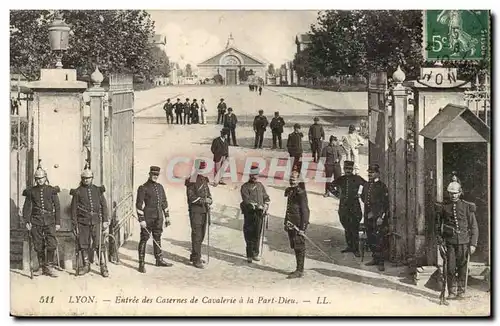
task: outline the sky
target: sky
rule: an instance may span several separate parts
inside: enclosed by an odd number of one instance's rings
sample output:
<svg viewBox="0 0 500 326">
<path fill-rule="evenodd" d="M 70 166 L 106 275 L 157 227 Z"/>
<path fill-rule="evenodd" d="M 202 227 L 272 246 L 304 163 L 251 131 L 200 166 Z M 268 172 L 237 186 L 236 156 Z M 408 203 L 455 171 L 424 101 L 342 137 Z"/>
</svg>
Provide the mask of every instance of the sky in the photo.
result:
<svg viewBox="0 0 500 326">
<path fill-rule="evenodd" d="M 295 38 L 297 34 L 309 32 L 311 24 L 315 24 L 318 11 L 192 11 L 152 10 L 148 11 L 155 22 L 155 29 L 157 34 L 163 34 L 167 40 L 166 51 L 170 61 L 177 62 L 182 68 L 188 63 L 194 66 L 199 63 L 222 51 L 226 45 L 228 37 L 232 32 L 235 47 L 261 60 L 279 66 L 287 61 L 292 60 L 296 51 Z"/>
</svg>

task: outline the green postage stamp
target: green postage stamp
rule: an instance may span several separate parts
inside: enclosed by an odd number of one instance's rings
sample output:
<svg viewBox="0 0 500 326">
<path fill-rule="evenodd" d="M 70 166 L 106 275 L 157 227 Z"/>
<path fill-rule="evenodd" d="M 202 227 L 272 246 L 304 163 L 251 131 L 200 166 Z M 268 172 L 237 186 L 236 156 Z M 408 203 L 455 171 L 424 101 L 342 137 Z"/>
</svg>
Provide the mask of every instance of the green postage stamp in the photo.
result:
<svg viewBox="0 0 500 326">
<path fill-rule="evenodd" d="M 423 15 L 424 19 L 423 24 L 423 48 L 425 60 L 455 61 L 482 60 L 489 57 L 490 45 L 490 10 L 425 10 Z"/>
</svg>

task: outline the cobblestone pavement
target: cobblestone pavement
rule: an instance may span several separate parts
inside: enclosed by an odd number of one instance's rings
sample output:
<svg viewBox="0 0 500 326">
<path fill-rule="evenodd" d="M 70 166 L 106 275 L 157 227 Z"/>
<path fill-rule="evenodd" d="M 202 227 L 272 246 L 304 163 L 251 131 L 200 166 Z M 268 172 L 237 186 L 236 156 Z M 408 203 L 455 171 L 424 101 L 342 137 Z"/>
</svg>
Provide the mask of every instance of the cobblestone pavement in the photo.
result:
<svg viewBox="0 0 500 326">
<path fill-rule="evenodd" d="M 78 279 L 64 270 L 58 279 L 41 277 L 31 280 L 19 271 L 11 271 L 11 312 L 30 311 L 36 314 L 47 315 L 59 310 L 57 304 L 76 300 L 75 296 L 94 295 L 97 303 L 66 304 L 68 315 L 239 315 L 361 315 L 366 316 L 389 315 L 488 315 L 490 298 L 478 282 L 470 282 L 469 299 L 446 306 L 438 306 L 438 294 L 424 287 L 409 285 L 401 281 L 402 268 L 386 263 L 386 272 L 378 272 L 376 267 L 367 267 L 354 255 L 339 253 L 344 246 L 344 235 L 337 216 L 338 199 L 322 197 L 323 184 L 308 184 L 308 194 L 311 211 L 311 224 L 306 234 L 335 261 L 334 265 L 316 249 L 308 244 L 305 277 L 298 280 L 286 280 L 286 273 L 295 269 L 295 259 L 283 228 L 285 200 L 282 192 L 287 183 L 279 179 L 266 187 L 271 198 L 269 227 L 265 234 L 263 258 L 260 262 L 248 264 L 244 258 L 243 221 L 239 208 L 240 196 L 239 190 L 242 180 L 211 188 L 215 203 L 210 231 L 210 262 L 206 270 L 195 269 L 189 264 L 190 242 L 190 230 L 184 185 L 166 181 L 166 176 L 162 174 L 159 181 L 165 185 L 171 209 L 172 225 L 163 232 L 162 243 L 166 259 L 174 263 L 172 268 L 158 268 L 153 265 L 152 242 L 147 247 L 147 274 L 137 273 L 137 251 L 139 224 L 135 225 L 131 238 L 120 250 L 121 265 L 109 264 L 110 276 L 107 280 L 97 274 L 98 267 L 92 266 L 95 272 Z M 181 86 L 174 89 L 160 88 L 136 94 L 136 110 L 146 105 L 151 107 L 136 114 L 135 187 L 147 180 L 149 165 L 167 166 L 170 157 L 179 155 L 204 156 L 210 157 L 210 141 L 219 134 L 220 127 L 211 122 L 206 125 L 166 125 L 160 105 L 153 106 L 167 96 L 179 97 Z M 312 120 L 313 113 L 309 105 L 265 91 L 261 97 L 244 88 L 186 87 L 181 98 L 205 98 L 212 118 L 219 98 L 223 96 L 238 116 L 244 115 L 253 116 L 258 108 L 265 108 L 268 118 L 275 109 L 294 119 Z M 230 147 L 230 156 L 240 158 L 257 155 L 267 159 L 287 156 L 284 151 L 270 151 L 270 131 L 266 133 L 265 149 L 253 150 L 253 132 L 249 126 L 241 126 L 237 131 L 240 147 Z M 146 296 L 153 300 L 150 304 L 116 302 L 122 298 L 136 296 L 140 302 Z M 38 298 L 54 294 L 56 304 L 39 305 Z M 327 134 L 343 134 L 346 130 L 329 124 Z M 236 303 L 226 304 L 206 303 L 223 298 Z M 366 170 L 367 155 L 361 155 L 362 172 Z M 187 303 L 167 303 L 169 299 L 189 300 Z M 205 304 L 189 304 L 193 296 Z M 206 260 L 207 248 L 206 239 L 202 250 Z M 175 172 L 181 175 L 188 171 L 181 169 Z"/>
</svg>

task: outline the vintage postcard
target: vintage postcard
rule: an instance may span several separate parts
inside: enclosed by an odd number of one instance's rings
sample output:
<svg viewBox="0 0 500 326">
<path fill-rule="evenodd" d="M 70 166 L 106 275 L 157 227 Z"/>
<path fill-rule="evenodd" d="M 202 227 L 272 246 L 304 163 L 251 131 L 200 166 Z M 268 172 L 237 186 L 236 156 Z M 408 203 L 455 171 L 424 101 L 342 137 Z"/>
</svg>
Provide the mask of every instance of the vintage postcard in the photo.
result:
<svg viewBox="0 0 500 326">
<path fill-rule="evenodd" d="M 88 10 L 10 10 L 10 313 L 15 316 L 491 316 L 491 213 L 491 10 L 323 10 L 318 11 Z"/>
</svg>

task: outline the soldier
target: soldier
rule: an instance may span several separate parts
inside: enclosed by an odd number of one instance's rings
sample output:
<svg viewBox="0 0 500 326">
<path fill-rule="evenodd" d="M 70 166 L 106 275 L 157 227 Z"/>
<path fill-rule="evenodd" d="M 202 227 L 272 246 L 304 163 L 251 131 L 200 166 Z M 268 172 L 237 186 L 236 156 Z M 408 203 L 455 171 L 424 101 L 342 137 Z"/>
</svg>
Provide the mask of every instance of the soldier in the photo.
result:
<svg viewBox="0 0 500 326">
<path fill-rule="evenodd" d="M 191 230 L 192 252 L 190 258 L 190 262 L 197 268 L 203 269 L 204 267 L 201 257 L 201 248 L 204 238 L 209 217 L 210 206 L 212 203 L 212 198 L 208 184 L 209 182 L 208 178 L 199 174 L 198 173 L 200 169 L 206 169 L 206 162 L 201 160 L 195 163 L 197 164 L 194 174 L 185 181 L 189 211 Z"/>
<path fill-rule="evenodd" d="M 380 179 L 380 173 L 378 164 L 370 164 L 368 170 L 369 180 L 363 188 L 361 196 L 364 206 L 364 219 L 367 230 L 367 242 L 372 253 L 372 261 L 365 264 L 368 266 L 378 265 L 378 271 L 384 271 L 384 234 L 388 227 L 388 218 L 389 200 L 387 187 Z"/>
<path fill-rule="evenodd" d="M 191 105 L 189 101 L 189 98 L 186 98 L 186 100 L 183 106 L 183 107 L 184 125 L 189 124 L 191 124 Z"/>
<path fill-rule="evenodd" d="M 93 254 L 96 249 L 99 255 L 100 272 L 103 277 L 108 277 L 109 273 L 107 268 L 105 256 L 105 249 L 103 237 L 103 232 L 108 233 L 109 222 L 107 201 L 104 196 L 105 189 L 104 186 L 97 186 L 92 183 L 94 176 L 87 163 L 84 170 L 81 175 L 81 182 L 78 188 L 69 190 L 72 197 L 71 208 L 73 231 L 78 240 L 78 248 L 81 252 L 84 265 L 80 273 L 82 275 L 90 272 L 90 264 L 89 260 L 93 260 Z"/>
<path fill-rule="evenodd" d="M 34 249 L 37 254 L 39 265 L 42 270 L 42 274 L 52 277 L 57 277 L 52 268 L 54 260 L 54 253 L 57 247 L 56 231 L 60 229 L 61 216 L 60 215 L 60 203 L 58 195 L 60 189 L 56 186 L 50 186 L 47 181 L 47 174 L 39 164 L 34 175 L 36 185 L 24 190 L 22 194 L 26 198 L 23 207 L 23 217 L 25 221 L 27 230 L 31 233 Z M 44 254 L 47 250 L 47 255 Z M 38 276 L 38 271 L 35 272 Z"/>
<path fill-rule="evenodd" d="M 262 148 L 262 146 L 264 135 L 266 129 L 268 124 L 268 120 L 267 119 L 263 114 L 264 110 L 259 110 L 258 115 L 254 117 L 253 127 L 255 134 L 255 138 L 254 149 L 258 148 Z"/>
<path fill-rule="evenodd" d="M 359 149 L 364 143 L 363 138 L 357 134 L 355 125 L 350 125 L 349 128 L 348 135 L 343 136 L 342 141 L 342 146 L 346 153 L 346 160 L 354 161 L 354 173 L 357 174 L 359 170 Z"/>
<path fill-rule="evenodd" d="M 438 234 L 438 243 L 444 243 L 446 247 L 447 267 L 447 276 L 448 290 L 449 294 L 448 299 L 464 299 L 465 290 L 468 265 L 468 259 L 476 250 L 478 239 L 478 227 L 475 215 L 476 207 L 474 203 L 465 201 L 459 198 L 462 193 L 461 185 L 458 182 L 452 181 L 447 188 L 451 201 L 441 206 L 437 226 Z M 457 289 L 457 273 L 458 275 L 458 292 Z"/>
<path fill-rule="evenodd" d="M 229 130 L 228 137 L 228 144 L 232 143 L 231 142 L 231 138 L 232 138 L 233 144 L 234 146 L 238 146 L 237 144 L 235 132 L 236 126 L 238 122 L 237 118 L 235 114 L 233 114 L 233 110 L 230 106 L 228 109 L 228 113 L 224 116 L 224 127 L 228 129 Z"/>
<path fill-rule="evenodd" d="M 174 106 L 175 106 L 176 122 L 176 124 L 181 124 L 182 126 L 183 122 L 182 116 L 183 110 L 183 104 L 181 103 L 179 98 L 177 98 L 177 101 Z"/>
<path fill-rule="evenodd" d="M 169 99 L 167 99 L 167 101 L 163 108 L 166 114 L 167 122 L 167 124 L 173 124 L 173 106 Z"/>
<path fill-rule="evenodd" d="M 139 258 L 139 272 L 145 273 L 145 254 L 147 241 L 152 233 L 154 252 L 157 267 L 171 267 L 172 264 L 164 261 L 162 256 L 161 243 L 161 235 L 163 231 L 163 221 L 167 228 L 170 224 L 168 203 L 163 186 L 157 182 L 160 172 L 160 168 L 156 166 L 151 166 L 148 181 L 139 187 L 137 191 L 136 207 L 141 229 L 140 236 L 140 240 L 138 248 Z"/>
<path fill-rule="evenodd" d="M 251 167 L 249 180 L 241 186 L 241 193 L 242 201 L 240 204 L 240 208 L 244 216 L 244 220 L 243 231 L 246 244 L 246 254 L 248 263 L 252 263 L 252 261 L 259 261 L 260 248 L 259 248 L 263 222 L 266 213 L 269 206 L 270 199 L 263 184 L 257 180 L 259 173 L 259 169 L 258 165 L 252 165 Z"/>
<path fill-rule="evenodd" d="M 262 93 L 262 86 L 260 85 L 258 89 L 259 93 L 259 97 Z"/>
<path fill-rule="evenodd" d="M 205 112 L 207 112 L 207 110 L 206 108 L 204 99 L 202 97 L 201 102 L 200 108 L 201 118 L 201 124 L 206 124 L 205 117 Z"/>
<path fill-rule="evenodd" d="M 271 121 L 270 126 L 272 133 L 273 142 L 273 146 L 272 149 L 276 149 L 277 147 L 277 141 L 280 149 L 282 149 L 282 139 L 283 127 L 285 126 L 285 122 L 283 118 L 280 116 L 278 110 L 277 112 L 276 110 L 275 115 Z"/>
<path fill-rule="evenodd" d="M 197 102 L 197 99 L 193 99 L 193 101 L 191 105 L 191 122 L 194 124 L 199 124 L 199 114 L 198 109 L 199 111 L 199 106 Z"/>
<path fill-rule="evenodd" d="M 322 141 L 324 141 L 325 137 L 324 129 L 323 128 L 321 124 L 319 124 L 319 118 L 315 116 L 314 120 L 314 124 L 310 126 L 308 134 L 309 140 L 310 146 L 311 144 L 312 155 L 315 163 L 319 162 L 319 157 L 321 152 L 322 146 Z"/>
<path fill-rule="evenodd" d="M 302 147 L 302 139 L 304 133 L 300 132 L 301 128 L 300 124 L 296 123 L 294 126 L 294 132 L 288 135 L 287 144 L 287 149 L 290 156 L 293 160 L 293 170 L 300 172 L 302 164 L 300 161 L 302 157 L 303 152 Z"/>
<path fill-rule="evenodd" d="M 217 107 L 218 113 L 217 124 L 223 124 L 223 121 L 225 113 L 227 108 L 226 103 L 225 104 L 223 97 L 222 99 L 221 97 L 220 102 Z"/>
<path fill-rule="evenodd" d="M 309 223 L 309 217 L 310 213 L 308 205 L 308 200 L 304 182 L 298 182 L 298 172 L 293 170 L 290 180 L 290 186 L 285 191 L 285 197 L 287 197 L 287 204 L 284 229 L 288 234 L 291 248 L 295 251 L 296 261 L 297 265 L 296 270 L 289 274 L 288 278 L 298 278 L 302 277 L 304 272 L 305 250 L 305 240 L 304 235 Z M 287 226 L 287 222 L 290 222 L 296 226 L 300 231 L 294 229 Z"/>
<path fill-rule="evenodd" d="M 325 158 L 325 174 L 326 178 L 331 178 L 333 175 L 333 179 L 335 180 L 340 177 L 342 173 L 341 171 L 340 162 L 342 158 L 342 154 L 340 148 L 336 143 L 338 138 L 332 135 L 329 140 L 329 145 L 323 148 L 321 156 Z M 325 182 L 325 192 L 324 197 L 328 197 L 331 190 L 331 182 Z"/>
<path fill-rule="evenodd" d="M 220 137 L 215 138 L 212 142 L 211 151 L 214 156 L 213 161 L 214 159 L 214 177 L 215 175 L 214 184 L 215 187 L 218 183 L 219 184 L 225 185 L 221 177 L 217 182 L 217 174 L 225 160 L 227 159 L 228 155 L 228 150 L 229 146 L 227 138 L 229 131 L 226 127 L 221 130 Z"/>
<path fill-rule="evenodd" d="M 360 257 L 359 248 L 359 225 L 362 218 L 362 213 L 359 198 L 361 194 L 360 190 L 360 186 L 364 186 L 366 182 L 363 178 L 358 175 L 353 175 L 354 162 L 350 161 L 344 161 L 344 165 L 345 175 L 339 177 L 332 182 L 332 188 L 339 192 L 340 201 L 339 210 L 338 212 L 341 223 L 345 231 L 345 237 L 347 245 L 347 248 L 341 251 L 342 253 L 353 252 L 356 257 Z"/>
</svg>

